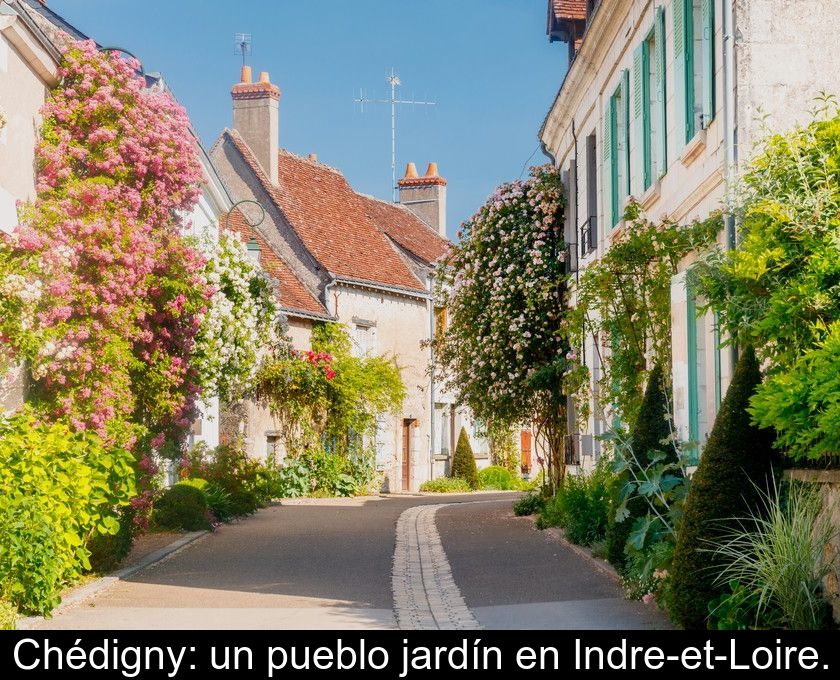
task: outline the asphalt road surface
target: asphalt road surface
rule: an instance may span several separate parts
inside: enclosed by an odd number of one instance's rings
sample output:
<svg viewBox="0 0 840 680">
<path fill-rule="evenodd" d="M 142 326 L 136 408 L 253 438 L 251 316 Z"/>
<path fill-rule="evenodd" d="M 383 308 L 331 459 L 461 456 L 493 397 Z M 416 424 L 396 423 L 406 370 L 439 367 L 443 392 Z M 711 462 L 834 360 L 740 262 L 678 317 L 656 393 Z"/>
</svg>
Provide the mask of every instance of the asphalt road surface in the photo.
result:
<svg viewBox="0 0 840 680">
<path fill-rule="evenodd" d="M 88 600 L 65 609 L 38 627 L 70 629 L 170 628 L 183 629 L 242 629 L 393 628 L 408 620 L 406 610 L 418 604 L 399 590 L 410 588 L 412 553 L 404 560 L 407 577 L 395 581 L 398 518 L 415 505 L 428 505 L 426 530 L 399 543 L 417 551 L 417 574 L 423 574 L 423 560 L 443 561 L 452 576 L 439 593 L 430 596 L 430 621 L 436 621 L 433 608 L 443 600 L 457 598 L 472 623 L 485 628 L 647 628 L 668 626 L 655 607 L 624 600 L 616 582 L 550 536 L 533 528 L 532 519 L 513 517 L 512 506 L 516 496 L 509 494 L 477 494 L 460 496 L 397 496 L 355 499 L 309 499 L 272 506 L 245 520 L 220 528 L 160 562 L 118 582 Z M 432 592 L 421 583 L 412 592 Z M 437 545 L 435 550 L 424 549 L 427 543 Z"/>
</svg>

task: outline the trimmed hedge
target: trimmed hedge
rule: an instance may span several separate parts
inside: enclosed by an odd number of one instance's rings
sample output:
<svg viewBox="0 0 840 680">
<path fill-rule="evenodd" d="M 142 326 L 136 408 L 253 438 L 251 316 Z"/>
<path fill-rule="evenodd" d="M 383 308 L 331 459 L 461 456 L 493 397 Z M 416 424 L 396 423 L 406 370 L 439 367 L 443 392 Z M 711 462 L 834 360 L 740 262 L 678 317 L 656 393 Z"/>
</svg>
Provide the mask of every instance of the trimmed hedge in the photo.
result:
<svg viewBox="0 0 840 680">
<path fill-rule="evenodd" d="M 772 446 L 773 431 L 759 429 L 753 425 L 748 410 L 750 397 L 761 382 L 759 363 L 752 348 L 746 348 L 738 361 L 733 378 L 722 403 L 691 484 L 673 558 L 670 613 L 676 622 L 684 628 L 705 629 L 709 603 L 725 591 L 714 583 L 719 571 L 715 568 L 712 552 L 714 540 L 733 525 L 727 519 L 745 516 L 747 508 L 761 508 L 759 487 L 766 490 L 773 473 L 774 454 Z"/>
<path fill-rule="evenodd" d="M 208 518 L 208 507 L 205 495 L 200 489 L 188 484 L 178 483 L 165 491 L 155 504 L 152 517 L 156 525 L 161 528 L 176 530 L 198 531 L 210 528 L 210 522 Z"/>
<path fill-rule="evenodd" d="M 466 430 L 462 426 L 460 433 L 452 463 L 451 474 L 452 478 L 459 478 L 465 480 L 472 490 L 479 488 L 479 477 L 474 455 L 469 440 Z"/>
<path fill-rule="evenodd" d="M 505 467 L 493 465 L 481 470 L 478 475 L 480 488 L 492 490 L 515 490 L 519 487 L 517 478 Z"/>
<path fill-rule="evenodd" d="M 449 493 L 468 492 L 472 491 L 470 486 L 465 480 L 458 478 L 442 477 L 436 479 L 424 482 L 420 487 L 420 492 L 441 493 Z"/>
<path fill-rule="evenodd" d="M 664 452 L 672 461 L 677 457 L 672 447 L 666 446 L 660 442 L 671 434 L 669 423 L 665 416 L 669 413 L 665 377 L 660 366 L 656 365 L 650 373 L 647 386 L 639 412 L 631 431 L 631 442 L 632 450 L 637 458 L 644 463 L 650 461 L 650 452 Z M 626 565 L 625 548 L 635 520 L 647 513 L 648 505 L 645 499 L 639 496 L 632 497 L 626 506 L 630 515 L 621 522 L 616 522 L 614 509 L 618 504 L 619 494 L 630 478 L 628 472 L 624 472 L 615 479 L 612 485 L 611 494 L 613 510 L 609 515 L 606 536 L 607 558 L 612 565 L 621 571 Z"/>
</svg>

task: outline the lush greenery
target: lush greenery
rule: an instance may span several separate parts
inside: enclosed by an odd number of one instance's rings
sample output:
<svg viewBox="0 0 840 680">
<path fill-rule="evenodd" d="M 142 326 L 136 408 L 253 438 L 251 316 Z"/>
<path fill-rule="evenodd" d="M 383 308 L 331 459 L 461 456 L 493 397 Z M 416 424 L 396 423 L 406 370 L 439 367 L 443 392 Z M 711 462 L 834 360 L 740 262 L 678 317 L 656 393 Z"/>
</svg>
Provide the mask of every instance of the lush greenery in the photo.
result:
<svg viewBox="0 0 840 680">
<path fill-rule="evenodd" d="M 521 486 L 521 480 L 508 469 L 497 465 L 493 465 L 481 470 L 478 475 L 478 485 L 480 489 L 497 490 L 502 490 L 506 491 L 519 489 Z"/>
<path fill-rule="evenodd" d="M 514 503 L 513 509 L 515 516 L 526 516 L 541 513 L 545 506 L 545 499 L 540 490 L 536 490 L 529 493 Z"/>
<path fill-rule="evenodd" d="M 529 179 L 501 185 L 473 217 L 462 225 L 461 240 L 446 258 L 438 282 L 439 303 L 451 310 L 449 327 L 435 341 L 435 352 L 444 384 L 482 420 L 501 426 L 533 421 L 551 451 L 546 462 L 550 480 L 559 480 L 564 475 L 563 442 L 566 420 L 566 400 L 561 378 L 568 365 L 569 340 L 561 322 L 566 307 L 567 283 L 563 229 L 565 199 L 559 171 L 549 165 L 532 169 Z"/>
<path fill-rule="evenodd" d="M 627 561 L 626 548 L 631 532 L 639 519 L 649 514 L 648 502 L 643 492 L 651 488 L 645 472 L 652 464 L 666 461 L 672 463 L 678 462 L 671 417 L 669 385 L 661 368 L 658 363 L 649 374 L 647 387 L 632 430 L 629 448 L 618 447 L 617 461 L 623 469 L 615 478 L 611 493 L 614 509 L 609 518 L 606 538 L 608 560 L 617 568 L 622 569 Z M 677 481 L 680 469 L 676 467 L 673 482 Z"/>
<path fill-rule="evenodd" d="M 570 336 L 577 347 L 582 347 L 587 338 L 591 338 L 598 353 L 601 373 L 594 395 L 590 395 L 590 375 L 578 351 L 574 352 L 574 362 L 566 376 L 567 389 L 574 395 L 582 418 L 589 414 L 590 396 L 595 396 L 598 409 L 611 409 L 611 419 L 618 417 L 624 422 L 635 423 L 643 390 L 653 366 L 671 366 L 671 277 L 677 273 L 680 261 L 692 251 L 701 250 L 712 244 L 721 225 L 720 216 L 714 215 L 707 220 L 686 226 L 667 221 L 655 223 L 645 218 L 637 204 L 631 203 L 625 211 L 625 227 L 613 237 L 611 247 L 596 261 L 583 270 L 576 285 L 576 301 L 567 318 Z"/>
<path fill-rule="evenodd" d="M 493 465 L 502 467 L 510 471 L 513 475 L 518 477 L 520 470 L 520 453 L 515 440 L 516 429 L 508 425 L 501 425 L 491 421 L 488 425 L 487 431 L 490 447 L 491 460 Z"/>
<path fill-rule="evenodd" d="M 772 433 L 753 426 L 748 411 L 749 400 L 762 378 L 755 353 L 748 347 L 740 357 L 731 382 L 720 408 L 697 469 L 694 473 L 684 510 L 683 520 L 678 534 L 672 574 L 673 600 L 670 607 L 672 617 L 682 626 L 688 628 L 705 628 L 709 602 L 721 594 L 721 584 L 715 580 L 719 571 L 707 549 L 709 543 L 719 539 L 722 533 L 733 527 L 724 520 L 733 517 L 743 517 L 749 508 L 757 508 L 761 489 L 766 489 L 772 474 Z"/>
<path fill-rule="evenodd" d="M 543 527 L 553 526 L 562 527 L 568 540 L 574 543 L 587 546 L 604 538 L 610 509 L 610 488 L 613 483 L 613 475 L 608 458 L 601 458 L 593 471 L 587 474 L 567 475 L 558 486 L 555 495 L 546 502 L 538 521 L 538 526 Z"/>
<path fill-rule="evenodd" d="M 701 288 L 734 342 L 754 345 L 768 376 L 753 398 L 751 413 L 760 425 L 774 427 L 779 434 L 777 445 L 795 459 L 818 458 L 840 452 L 840 397 L 837 390 L 838 372 L 836 348 L 840 342 L 840 182 L 837 175 L 840 162 L 840 112 L 829 100 L 811 124 L 766 138 L 744 176 L 743 199 L 738 219 L 739 247 L 714 253 L 699 271 Z"/>
<path fill-rule="evenodd" d="M 756 627 L 770 625 L 800 630 L 822 628 L 830 624 L 831 614 L 822 589 L 822 581 L 834 567 L 826 554 L 825 547 L 836 534 L 829 515 L 823 512 L 819 489 L 813 486 L 794 483 L 789 489 L 784 500 L 776 487 L 762 494 L 759 503 L 743 514 L 731 519 L 730 528 L 717 543 L 714 555 L 722 566 L 715 582 L 719 585 L 729 583 L 730 593 L 710 605 L 710 614 L 719 627 Z"/>
<path fill-rule="evenodd" d="M 443 493 L 456 493 L 469 492 L 473 490 L 469 483 L 465 479 L 454 477 L 442 477 L 424 482 L 420 487 L 420 492 Z"/>
<path fill-rule="evenodd" d="M 277 419 L 289 454 L 294 456 L 306 450 L 321 448 L 347 456 L 364 448 L 366 438 L 370 439 L 375 433 L 377 415 L 397 412 L 405 397 L 405 388 L 395 361 L 387 356 L 354 356 L 349 336 L 342 325 L 329 323 L 315 325 L 312 335 L 312 350 L 304 352 L 283 348 L 261 368 L 256 380 L 256 396 L 266 404 Z"/>
<path fill-rule="evenodd" d="M 18 615 L 16 608 L 8 602 L 0 598 L 0 630 L 14 630 L 16 626 L 16 622 Z"/>
<path fill-rule="evenodd" d="M 64 423 L 44 424 L 27 408 L 11 418 L 0 420 L 0 531 L 0 598 L 7 600 L 24 613 L 48 613 L 58 602 L 61 589 L 90 566 L 85 542 L 94 533 L 116 533 L 119 524 L 111 512 L 114 506 L 127 503 L 133 492 L 131 454 L 124 450 L 106 447 L 98 435 L 89 430 L 75 431 Z"/>
<path fill-rule="evenodd" d="M 223 230 L 217 240 L 206 235 L 200 245 L 206 259 L 202 274 L 208 289 L 213 293 L 195 341 L 191 359 L 201 379 L 204 397 L 218 396 L 223 403 L 235 401 L 243 397 L 250 389 L 260 364 L 259 354 L 263 347 L 278 346 L 282 332 L 281 317 L 272 280 L 248 255 L 246 247 L 237 234 Z"/>
<path fill-rule="evenodd" d="M 462 479 L 473 489 L 479 489 L 479 480 L 477 467 L 474 454 L 466 430 L 463 426 L 460 431 L 454 455 L 452 460 L 450 473 L 452 477 Z"/>
<path fill-rule="evenodd" d="M 193 531 L 209 529 L 211 525 L 209 517 L 209 510 L 206 496 L 202 490 L 193 485 L 181 482 L 174 485 L 165 491 L 155 503 L 152 519 L 156 526 L 164 529 Z"/>
</svg>

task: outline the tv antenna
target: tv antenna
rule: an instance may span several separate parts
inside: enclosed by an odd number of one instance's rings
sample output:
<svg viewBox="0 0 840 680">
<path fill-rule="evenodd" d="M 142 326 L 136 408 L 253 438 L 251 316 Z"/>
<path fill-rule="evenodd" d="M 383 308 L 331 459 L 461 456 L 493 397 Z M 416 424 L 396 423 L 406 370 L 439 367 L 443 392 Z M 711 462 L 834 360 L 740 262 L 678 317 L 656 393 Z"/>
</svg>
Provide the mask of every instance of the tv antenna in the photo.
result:
<svg viewBox="0 0 840 680">
<path fill-rule="evenodd" d="M 396 157 L 396 114 L 398 105 L 407 105 L 434 106 L 438 102 L 412 99 L 405 100 L 397 98 L 397 88 L 403 84 L 392 68 L 386 79 L 390 86 L 390 99 L 378 99 L 368 98 L 361 89 L 359 97 L 353 100 L 360 105 L 363 113 L 366 104 L 389 104 L 391 108 L 391 159 L 392 181 L 392 201 L 397 203 Z"/>
<path fill-rule="evenodd" d="M 235 47 L 234 54 L 241 55 L 243 66 L 246 66 L 246 57 L 252 53 L 252 37 L 250 33 L 235 33 Z"/>
</svg>

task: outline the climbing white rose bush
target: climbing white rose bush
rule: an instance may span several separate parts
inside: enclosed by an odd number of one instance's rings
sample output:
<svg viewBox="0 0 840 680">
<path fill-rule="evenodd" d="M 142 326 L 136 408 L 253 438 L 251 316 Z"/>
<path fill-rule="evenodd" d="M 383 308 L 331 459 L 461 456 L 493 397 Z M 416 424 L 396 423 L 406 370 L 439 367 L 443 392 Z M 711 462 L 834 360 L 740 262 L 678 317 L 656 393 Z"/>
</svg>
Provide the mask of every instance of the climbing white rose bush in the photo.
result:
<svg viewBox="0 0 840 680">
<path fill-rule="evenodd" d="M 283 335 L 284 318 L 279 307 L 275 285 L 262 268 L 249 258 L 246 246 L 237 234 L 227 231 L 222 231 L 217 242 L 205 238 L 201 246 L 207 260 L 203 273 L 206 282 L 214 291 L 197 337 L 193 352 L 193 361 L 198 370 L 204 397 L 217 396 L 224 402 L 237 400 L 248 390 L 259 367 L 263 349 L 279 342 Z"/>
</svg>

